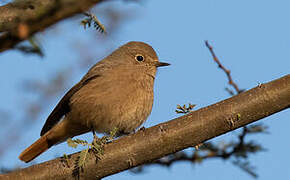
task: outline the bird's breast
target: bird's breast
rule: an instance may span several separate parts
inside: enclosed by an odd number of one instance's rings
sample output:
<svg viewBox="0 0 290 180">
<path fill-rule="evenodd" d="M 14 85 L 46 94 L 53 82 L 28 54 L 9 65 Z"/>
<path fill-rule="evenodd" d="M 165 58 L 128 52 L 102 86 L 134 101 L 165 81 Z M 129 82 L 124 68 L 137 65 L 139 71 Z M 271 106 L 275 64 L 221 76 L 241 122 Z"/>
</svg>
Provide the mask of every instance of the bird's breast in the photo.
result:
<svg viewBox="0 0 290 180">
<path fill-rule="evenodd" d="M 77 123 L 87 126 L 88 128 L 92 127 L 97 131 L 102 133 L 105 132 L 110 132 L 113 128 L 117 128 L 119 131 L 130 132 L 140 126 L 147 118 L 151 112 L 153 103 L 153 89 L 154 79 L 151 77 L 142 73 L 126 73 L 124 74 L 121 73 L 117 74 L 108 74 L 95 79 L 80 89 L 71 99 L 71 111 L 69 114 L 71 120 Z M 143 75 L 143 77 L 137 76 L 138 75 Z"/>
</svg>

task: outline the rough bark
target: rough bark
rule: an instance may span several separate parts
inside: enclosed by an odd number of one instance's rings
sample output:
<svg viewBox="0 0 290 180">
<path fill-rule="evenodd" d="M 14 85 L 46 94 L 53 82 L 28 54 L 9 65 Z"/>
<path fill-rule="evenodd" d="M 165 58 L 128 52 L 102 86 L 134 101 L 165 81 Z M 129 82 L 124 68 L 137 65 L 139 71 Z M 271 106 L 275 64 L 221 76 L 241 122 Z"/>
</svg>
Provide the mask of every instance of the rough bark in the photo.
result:
<svg viewBox="0 0 290 180">
<path fill-rule="evenodd" d="M 79 153 L 70 155 L 67 162 L 59 158 L 6 174 L 0 175 L 0 179 L 75 179 L 77 177 L 81 179 L 89 179 L 105 177 L 157 159 L 167 155 L 189 147 L 192 147 L 205 141 L 266 117 L 290 107 L 290 74 L 268 83 L 260 85 L 250 90 L 215 104 L 200 109 L 186 115 L 138 132 L 134 134 L 121 138 L 105 145 L 104 153 L 99 160 L 91 152 L 84 167 L 78 174 L 75 170 L 75 163 L 78 157 Z"/>
<path fill-rule="evenodd" d="M 103 1 L 101 0 L 18 0 L 0 7 L 0 32 L 4 32 L 0 37 L 0 52 L 1 52 L 14 47 L 18 43 L 26 39 L 35 33 L 41 31 L 63 19 L 70 17 L 78 13 L 81 13 L 87 10 L 94 5 Z"/>
</svg>

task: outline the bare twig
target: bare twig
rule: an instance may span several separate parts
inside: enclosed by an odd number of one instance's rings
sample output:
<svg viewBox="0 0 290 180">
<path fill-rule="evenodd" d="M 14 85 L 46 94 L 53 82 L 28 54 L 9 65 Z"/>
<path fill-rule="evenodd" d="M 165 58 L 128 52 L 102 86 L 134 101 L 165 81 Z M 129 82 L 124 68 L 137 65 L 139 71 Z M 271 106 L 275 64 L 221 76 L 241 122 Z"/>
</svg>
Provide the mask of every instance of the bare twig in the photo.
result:
<svg viewBox="0 0 290 180">
<path fill-rule="evenodd" d="M 226 74 L 228 78 L 228 81 L 229 85 L 230 85 L 235 89 L 236 93 L 240 93 L 244 91 L 240 89 L 239 89 L 238 85 L 234 82 L 232 78 L 230 72 L 231 74 L 230 70 L 226 69 L 225 66 L 223 66 L 215 54 L 214 50 L 213 52 L 213 47 L 209 44 L 207 40 L 206 39 L 205 44 L 206 46 L 209 50 L 212 56 L 214 61 L 218 64 L 218 67 L 222 69 Z"/>
</svg>

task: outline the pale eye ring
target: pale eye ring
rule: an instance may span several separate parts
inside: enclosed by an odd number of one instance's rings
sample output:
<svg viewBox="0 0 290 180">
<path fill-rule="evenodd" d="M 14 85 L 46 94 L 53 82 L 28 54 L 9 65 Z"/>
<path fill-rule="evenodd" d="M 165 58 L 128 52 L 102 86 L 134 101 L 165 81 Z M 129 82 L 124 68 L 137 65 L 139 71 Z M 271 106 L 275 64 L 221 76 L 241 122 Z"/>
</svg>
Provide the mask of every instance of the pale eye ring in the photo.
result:
<svg viewBox="0 0 290 180">
<path fill-rule="evenodd" d="M 143 58 L 145 57 L 139 54 L 138 53 L 135 57 L 136 60 L 140 62 L 143 61 L 144 61 L 145 58 Z"/>
</svg>

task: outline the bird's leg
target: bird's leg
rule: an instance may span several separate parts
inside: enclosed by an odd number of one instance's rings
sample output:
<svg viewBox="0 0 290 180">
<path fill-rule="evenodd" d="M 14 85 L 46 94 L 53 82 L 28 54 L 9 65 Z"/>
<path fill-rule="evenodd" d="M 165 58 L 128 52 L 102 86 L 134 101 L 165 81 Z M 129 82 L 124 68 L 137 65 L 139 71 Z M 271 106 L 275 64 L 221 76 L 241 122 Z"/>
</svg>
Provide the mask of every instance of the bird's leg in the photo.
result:
<svg viewBox="0 0 290 180">
<path fill-rule="evenodd" d="M 97 152 L 97 154 L 103 153 L 103 147 L 104 145 L 112 142 L 112 141 L 116 136 L 118 132 L 118 129 L 117 128 L 113 128 L 108 135 L 104 135 L 102 138 L 98 138 L 95 133 L 95 132 L 92 127 L 92 132 L 94 137 L 93 140 L 93 142 L 91 144 L 92 149 Z"/>
<path fill-rule="evenodd" d="M 98 157 L 103 154 L 103 149 L 104 149 L 103 147 L 105 143 L 104 142 L 103 138 L 101 138 L 97 137 L 95 130 L 92 127 L 93 140 L 91 144 L 91 147 L 93 151 L 94 151 L 96 156 Z"/>
<path fill-rule="evenodd" d="M 95 130 L 92 128 L 93 140 L 92 145 L 95 146 L 100 146 L 98 145 L 102 144 L 102 139 L 97 137 Z"/>
<path fill-rule="evenodd" d="M 99 139 L 96 135 L 96 133 L 94 129 L 92 129 L 93 139 L 96 140 L 94 139 Z"/>
<path fill-rule="evenodd" d="M 93 136 L 96 136 L 95 130 L 93 128 L 92 130 Z"/>
</svg>

